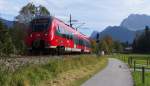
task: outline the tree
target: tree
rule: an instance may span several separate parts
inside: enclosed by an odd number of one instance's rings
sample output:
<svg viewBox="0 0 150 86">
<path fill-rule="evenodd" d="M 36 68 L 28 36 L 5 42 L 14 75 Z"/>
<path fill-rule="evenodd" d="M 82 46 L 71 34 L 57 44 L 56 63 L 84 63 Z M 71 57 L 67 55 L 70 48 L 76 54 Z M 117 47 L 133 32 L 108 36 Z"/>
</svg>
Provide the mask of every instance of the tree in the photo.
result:
<svg viewBox="0 0 150 86">
<path fill-rule="evenodd" d="M 91 40 L 91 44 L 92 52 L 95 53 L 97 52 L 97 44 L 95 40 Z"/>
<path fill-rule="evenodd" d="M 12 42 L 12 40 L 9 34 L 8 28 L 1 22 L 3 21 L 0 21 L 0 55 L 5 55 L 3 54 L 8 55 L 14 53 L 14 50 L 15 48 Z"/>
<path fill-rule="evenodd" d="M 23 23 L 27 25 L 32 19 L 38 16 L 50 16 L 50 14 L 48 10 L 43 6 L 42 5 L 38 6 L 36 6 L 32 3 L 28 3 L 26 6 L 22 7 L 22 9 L 20 11 L 18 16 L 16 16 L 16 20 L 21 23 Z"/>
<path fill-rule="evenodd" d="M 22 7 L 22 9 L 20 11 L 18 16 L 16 16 L 16 20 L 18 20 L 14 22 L 14 25 L 12 29 L 10 29 L 10 33 L 11 37 L 13 39 L 13 43 L 15 46 L 17 55 L 18 54 L 24 54 L 26 50 L 26 47 L 24 42 L 25 38 L 28 34 L 27 33 L 29 26 L 29 22 L 34 18 L 40 16 L 50 16 L 50 14 L 48 10 L 43 6 L 42 5 L 38 6 L 36 6 L 32 3 L 28 3 L 26 6 Z"/>
<path fill-rule="evenodd" d="M 100 51 L 104 51 L 106 53 L 110 54 L 111 50 L 110 52 L 109 47 L 106 41 L 107 40 L 101 40 L 100 44 L 99 42 L 99 47 Z"/>
<path fill-rule="evenodd" d="M 116 52 L 122 52 L 123 51 L 123 47 L 121 43 L 117 41 L 114 41 L 114 43 L 113 47 Z"/>
<path fill-rule="evenodd" d="M 112 36 L 107 36 L 103 37 L 100 41 L 99 46 L 100 51 L 106 51 L 104 52 L 109 54 L 112 53 L 113 47 L 113 41 L 111 37 Z"/>
<path fill-rule="evenodd" d="M 10 29 L 9 30 L 12 40 L 13 43 L 16 49 L 16 53 L 15 51 L 16 54 L 21 54 L 25 53 L 26 47 L 24 42 L 25 38 L 27 35 L 27 31 L 26 30 L 28 29 L 25 29 L 29 27 L 25 27 L 27 26 L 21 23 L 15 22 L 14 26 Z"/>
<path fill-rule="evenodd" d="M 147 53 L 150 52 L 150 33 L 149 28 L 147 25 L 145 28 L 145 31 L 140 35 L 135 38 L 133 44 L 132 43 L 133 51 L 136 52 L 143 53 Z"/>
<path fill-rule="evenodd" d="M 105 39 L 110 51 L 111 53 L 113 49 L 113 40 L 111 36 L 107 36 L 103 39 Z"/>
<path fill-rule="evenodd" d="M 18 16 L 16 16 L 16 20 L 21 23 L 27 24 L 35 17 L 35 13 L 36 9 L 35 5 L 31 4 L 33 3 L 29 3 L 25 6 L 21 8 L 23 9 L 21 9 Z"/>
<path fill-rule="evenodd" d="M 44 6 L 40 5 L 39 7 L 39 11 L 38 11 L 40 16 L 50 16 L 50 13 L 49 12 Z"/>
</svg>

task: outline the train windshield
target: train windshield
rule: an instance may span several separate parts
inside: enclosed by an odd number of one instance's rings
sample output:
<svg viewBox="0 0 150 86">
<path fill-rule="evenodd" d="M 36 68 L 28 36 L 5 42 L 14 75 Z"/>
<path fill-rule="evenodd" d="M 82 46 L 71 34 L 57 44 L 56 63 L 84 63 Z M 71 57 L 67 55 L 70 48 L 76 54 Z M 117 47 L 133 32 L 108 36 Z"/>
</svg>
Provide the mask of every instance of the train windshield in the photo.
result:
<svg viewBox="0 0 150 86">
<path fill-rule="evenodd" d="M 31 24 L 32 32 L 40 32 L 47 31 L 49 26 L 50 26 L 51 20 L 50 18 L 39 18 L 41 19 L 36 19 L 32 20 Z"/>
</svg>

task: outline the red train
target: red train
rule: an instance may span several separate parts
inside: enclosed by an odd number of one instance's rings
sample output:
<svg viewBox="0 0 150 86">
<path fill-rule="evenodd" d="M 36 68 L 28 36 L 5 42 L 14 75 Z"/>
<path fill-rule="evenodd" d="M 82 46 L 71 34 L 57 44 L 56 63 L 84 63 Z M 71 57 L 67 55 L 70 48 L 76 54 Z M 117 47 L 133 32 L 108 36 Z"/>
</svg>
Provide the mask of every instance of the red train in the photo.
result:
<svg viewBox="0 0 150 86">
<path fill-rule="evenodd" d="M 39 51 L 44 51 L 44 50 L 48 51 L 52 53 L 58 53 L 60 54 L 68 52 L 88 53 L 92 52 L 91 51 L 90 45 L 90 41 L 88 37 L 75 30 L 73 27 L 71 27 L 60 20 L 54 17 L 39 17 L 41 18 L 36 18 L 31 21 L 28 36 L 26 38 L 26 45 L 27 45 L 29 50 L 34 51 L 41 50 Z"/>
</svg>

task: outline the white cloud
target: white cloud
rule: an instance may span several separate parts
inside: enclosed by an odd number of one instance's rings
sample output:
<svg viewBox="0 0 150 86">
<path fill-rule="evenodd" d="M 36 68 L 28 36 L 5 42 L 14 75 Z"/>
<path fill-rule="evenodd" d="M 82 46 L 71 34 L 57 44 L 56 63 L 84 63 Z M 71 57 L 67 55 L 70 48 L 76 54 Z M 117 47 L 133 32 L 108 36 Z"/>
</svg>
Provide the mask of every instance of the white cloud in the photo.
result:
<svg viewBox="0 0 150 86">
<path fill-rule="evenodd" d="M 9 0 L 1 0 L 0 3 L 0 16 L 1 16 L 7 19 L 12 20 L 13 20 L 16 15 L 18 15 L 18 13 L 22 6 L 26 4 L 26 3 L 23 2 L 19 0 L 13 0 L 15 1 Z"/>
</svg>

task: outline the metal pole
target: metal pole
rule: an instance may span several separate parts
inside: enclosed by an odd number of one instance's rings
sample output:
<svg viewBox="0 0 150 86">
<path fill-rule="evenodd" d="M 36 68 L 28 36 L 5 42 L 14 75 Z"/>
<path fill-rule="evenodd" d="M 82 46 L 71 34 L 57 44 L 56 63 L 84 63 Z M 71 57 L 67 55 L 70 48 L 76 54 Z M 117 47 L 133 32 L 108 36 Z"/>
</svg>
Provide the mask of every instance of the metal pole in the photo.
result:
<svg viewBox="0 0 150 86">
<path fill-rule="evenodd" d="M 72 27 L 72 17 L 70 13 L 70 27 Z"/>
<path fill-rule="evenodd" d="M 96 36 L 97 49 L 96 54 L 97 52 L 97 56 L 99 56 L 99 32 Z"/>
</svg>

